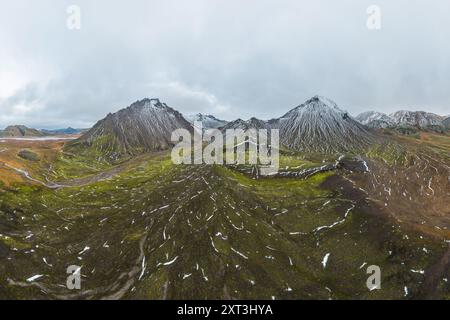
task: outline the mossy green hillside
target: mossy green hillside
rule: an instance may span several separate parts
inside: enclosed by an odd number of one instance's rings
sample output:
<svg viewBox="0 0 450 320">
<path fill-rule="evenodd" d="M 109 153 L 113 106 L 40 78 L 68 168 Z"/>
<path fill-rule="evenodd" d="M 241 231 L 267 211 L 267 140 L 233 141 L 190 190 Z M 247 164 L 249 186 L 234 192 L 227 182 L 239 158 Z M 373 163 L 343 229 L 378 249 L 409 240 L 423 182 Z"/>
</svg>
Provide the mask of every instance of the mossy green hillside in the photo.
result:
<svg viewBox="0 0 450 320">
<path fill-rule="evenodd" d="M 2 241 L 8 250 L 0 265 L 0 298 L 87 298 L 217 299 L 221 298 L 262 299 L 289 299 L 404 298 L 404 287 L 408 286 L 412 298 L 421 293 L 426 274 L 411 272 L 426 270 L 441 257 L 445 248 L 443 244 L 414 232 L 406 230 L 390 219 L 372 214 L 374 205 L 361 197 L 354 197 L 351 188 L 339 180 L 336 187 L 329 187 L 329 181 L 344 174 L 338 171 L 317 174 L 305 179 L 289 178 L 254 178 L 231 168 L 218 165 L 173 165 L 167 154 L 147 158 L 125 165 L 112 176 L 83 185 L 54 189 L 37 186 L 15 185 L 0 193 L 0 217 L 3 229 L 0 233 L 12 240 Z M 82 265 L 82 291 L 74 293 L 64 287 L 67 265 Z M 366 286 L 366 267 L 371 264 L 381 266 L 383 290 L 369 291 Z M 44 287 L 15 285 L 7 279 L 22 283 L 35 274 L 44 275 L 38 282 Z M 94 168 L 80 173 L 65 173 L 65 177 L 84 175 L 101 169 Z M 76 159 L 69 159 L 69 164 L 62 164 L 56 172 L 62 172 Z M 438 291 L 441 296 L 448 295 L 448 289 L 442 286 Z M 303 159 L 288 159 L 294 167 Z M 324 266 L 324 257 L 328 254 L 328 260 Z"/>
</svg>

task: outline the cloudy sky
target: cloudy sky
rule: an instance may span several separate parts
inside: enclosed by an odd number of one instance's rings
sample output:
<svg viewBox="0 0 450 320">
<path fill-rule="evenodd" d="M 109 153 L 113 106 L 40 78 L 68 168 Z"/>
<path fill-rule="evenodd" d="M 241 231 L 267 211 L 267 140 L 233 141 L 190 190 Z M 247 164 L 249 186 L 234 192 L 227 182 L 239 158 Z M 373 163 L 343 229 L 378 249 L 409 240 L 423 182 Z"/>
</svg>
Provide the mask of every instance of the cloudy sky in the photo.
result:
<svg viewBox="0 0 450 320">
<path fill-rule="evenodd" d="M 156 97 L 184 113 L 210 113 L 227 120 L 256 116 L 263 119 L 277 117 L 316 94 L 327 96 L 354 115 L 370 109 L 389 112 L 399 109 L 423 110 L 450 115 L 450 0 L 323 0 L 319 1 L 285 0 L 133 0 L 127 1 L 93 0 L 18 0 L 12 1 L 0 0 L 0 128 L 13 124 L 24 124 L 36 128 L 88 127 L 107 114 L 118 110 L 141 98 Z M 367 26 L 367 8 L 374 3 L 381 9 L 381 30 L 370 30 Z M 71 4 L 80 7 L 81 29 L 67 28 L 67 20 L 74 17 L 66 11 Z"/>
</svg>

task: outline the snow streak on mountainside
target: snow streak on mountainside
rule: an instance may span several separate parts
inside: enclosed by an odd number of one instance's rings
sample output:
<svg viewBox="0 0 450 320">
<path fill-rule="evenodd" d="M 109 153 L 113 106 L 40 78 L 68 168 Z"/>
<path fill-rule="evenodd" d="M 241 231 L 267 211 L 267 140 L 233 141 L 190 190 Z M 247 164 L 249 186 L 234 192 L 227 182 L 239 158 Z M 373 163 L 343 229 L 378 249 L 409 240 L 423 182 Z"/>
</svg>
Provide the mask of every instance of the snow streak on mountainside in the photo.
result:
<svg viewBox="0 0 450 320">
<path fill-rule="evenodd" d="M 279 119 L 280 137 L 281 144 L 292 149 L 301 151 L 334 153 L 359 150 L 369 145 L 373 138 L 372 134 L 367 131 L 364 126 L 350 117 L 348 113 L 342 110 L 332 101 L 323 97 L 315 96 L 307 101 L 303 104 L 291 110 Z"/>
<path fill-rule="evenodd" d="M 217 118 L 212 115 L 204 115 L 200 113 L 198 113 L 198 114 L 185 116 L 187 117 L 186 118 L 193 126 L 194 122 L 201 122 L 204 129 L 216 129 L 221 127 L 227 124 L 228 122 L 224 120 L 221 120 Z"/>
<path fill-rule="evenodd" d="M 192 130 L 191 124 L 177 111 L 162 103 L 157 99 L 146 99 L 133 103 L 132 105 L 113 114 L 108 114 L 107 117 L 100 121 L 91 129 L 78 139 L 68 145 L 68 150 L 81 146 L 83 151 L 86 147 L 94 152 L 99 152 L 100 156 L 107 155 L 111 160 L 116 160 L 122 156 L 139 154 L 148 151 L 162 150 L 167 149 L 172 146 L 171 137 L 172 132 L 176 129 L 182 128 Z"/>
</svg>

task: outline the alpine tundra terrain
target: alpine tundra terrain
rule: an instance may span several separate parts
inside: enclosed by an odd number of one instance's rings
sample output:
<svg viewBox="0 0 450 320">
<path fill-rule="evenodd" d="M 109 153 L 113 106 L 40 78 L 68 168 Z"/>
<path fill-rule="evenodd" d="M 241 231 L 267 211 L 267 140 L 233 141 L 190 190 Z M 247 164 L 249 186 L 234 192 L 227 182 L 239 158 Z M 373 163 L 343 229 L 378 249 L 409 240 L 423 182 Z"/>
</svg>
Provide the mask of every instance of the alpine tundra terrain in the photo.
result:
<svg viewBox="0 0 450 320">
<path fill-rule="evenodd" d="M 182 114 L 156 99 L 144 99 L 100 121 L 91 129 L 80 135 L 45 138 L 33 131 L 34 139 L 0 138 L 0 299 L 450 299 L 450 136 L 445 118 L 425 113 L 400 111 L 389 116 L 378 113 L 367 113 L 354 118 L 329 99 L 316 96 L 278 118 L 267 121 L 255 119 L 227 122 L 211 116 L 195 115 L 186 120 Z M 197 120 L 211 128 L 280 128 L 280 172 L 270 177 L 258 176 L 253 166 L 197 165 L 174 165 L 170 159 L 171 133 L 176 128 L 193 129 L 191 122 Z M 81 276 L 81 289 L 69 290 L 66 285 L 68 266 L 79 266 Z M 367 267 L 377 265 L 381 271 L 381 288 L 367 287 Z"/>
</svg>

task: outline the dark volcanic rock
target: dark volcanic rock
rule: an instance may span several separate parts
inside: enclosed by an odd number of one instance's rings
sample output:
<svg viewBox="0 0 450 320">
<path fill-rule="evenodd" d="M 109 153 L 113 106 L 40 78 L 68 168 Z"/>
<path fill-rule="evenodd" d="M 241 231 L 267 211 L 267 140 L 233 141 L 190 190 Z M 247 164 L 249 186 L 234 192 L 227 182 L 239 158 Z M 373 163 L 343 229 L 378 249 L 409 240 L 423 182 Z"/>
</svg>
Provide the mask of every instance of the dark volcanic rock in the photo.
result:
<svg viewBox="0 0 450 320">
<path fill-rule="evenodd" d="M 0 258 L 4 258 L 8 256 L 9 252 L 9 248 L 0 241 Z"/>
<path fill-rule="evenodd" d="M 31 151 L 27 150 L 20 150 L 17 155 L 22 158 L 26 160 L 33 161 L 38 161 L 40 160 L 39 156 L 35 153 Z"/>
<path fill-rule="evenodd" d="M 359 158 L 343 158 L 338 161 L 338 168 L 339 168 L 353 172 L 357 172 L 362 173 L 366 172 L 369 170 L 366 162 L 363 160 Z"/>
</svg>

